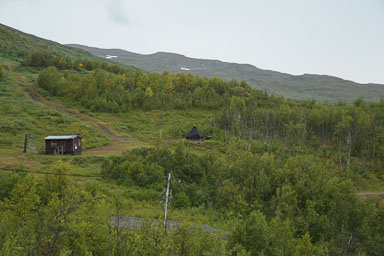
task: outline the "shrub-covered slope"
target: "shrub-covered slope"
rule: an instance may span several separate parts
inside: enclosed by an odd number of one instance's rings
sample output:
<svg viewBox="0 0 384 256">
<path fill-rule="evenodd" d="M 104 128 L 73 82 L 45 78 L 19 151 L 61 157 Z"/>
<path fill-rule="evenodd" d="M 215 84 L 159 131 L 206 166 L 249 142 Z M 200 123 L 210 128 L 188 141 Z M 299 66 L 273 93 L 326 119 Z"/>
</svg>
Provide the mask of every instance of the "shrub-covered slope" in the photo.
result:
<svg viewBox="0 0 384 256">
<path fill-rule="evenodd" d="M 31 41 L 32 51 L 27 50 L 17 58 L 4 52 L 0 59 L 3 74 L 0 79 L 0 212 L 0 228 L 0 255 L 380 255 L 384 248 L 384 201 L 379 197 L 357 197 L 358 190 L 383 189 L 384 151 L 384 102 L 368 103 L 361 99 L 355 100 L 353 104 L 323 105 L 312 100 L 297 102 L 267 95 L 264 91 L 252 89 L 246 82 L 226 81 L 219 78 L 202 78 L 189 74 L 153 74 L 55 50 L 41 50 Z M 75 110 L 63 112 L 51 109 L 52 104 L 83 112 L 95 120 L 100 119 L 127 137 L 140 139 L 147 145 L 114 156 L 92 155 L 92 151 L 80 156 L 48 156 L 21 153 L 23 137 L 27 132 L 42 138 L 46 132 L 79 133 L 85 137 L 84 145 L 100 146 L 111 141 L 97 124 L 74 117 Z M 163 219 L 163 197 L 167 174 L 171 173 L 172 200 L 168 208 L 168 219 L 184 222 L 178 229 L 170 231 L 152 221 Z M 132 216 L 146 219 L 141 229 L 129 230 L 112 224 L 111 216 Z M 202 133 L 212 136 L 210 141 L 190 142 L 183 137 L 195 123 Z M 31 99 L 26 87 L 45 96 L 40 102 Z M 212 233 L 205 231 L 200 224 L 208 224 L 220 230 Z M 127 140 L 113 140 L 110 147 L 134 142 Z M 25 163 L 15 169 L 15 162 Z"/>
</svg>

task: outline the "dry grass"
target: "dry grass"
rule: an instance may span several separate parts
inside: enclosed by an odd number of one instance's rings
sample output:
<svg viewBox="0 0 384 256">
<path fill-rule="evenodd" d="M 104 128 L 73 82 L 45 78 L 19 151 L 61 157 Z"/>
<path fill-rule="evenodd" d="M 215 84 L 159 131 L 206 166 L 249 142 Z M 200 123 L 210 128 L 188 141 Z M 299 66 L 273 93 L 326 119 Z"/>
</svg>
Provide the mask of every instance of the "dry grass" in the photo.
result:
<svg viewBox="0 0 384 256">
<path fill-rule="evenodd" d="M 0 167 L 18 168 L 22 165 L 31 170 L 37 169 L 40 165 L 39 161 L 36 161 L 38 160 L 33 158 L 28 154 L 24 154 L 20 152 L 20 154 L 8 156 L 1 156 L 0 159 Z"/>
<path fill-rule="evenodd" d="M 136 148 L 146 147 L 150 147 L 150 145 L 146 144 L 145 144 L 134 139 L 121 139 L 115 138 L 112 142 L 104 146 L 90 149 L 88 150 L 83 151 L 83 154 L 87 156 L 103 156 L 118 155 L 125 151 L 130 150 Z"/>
</svg>

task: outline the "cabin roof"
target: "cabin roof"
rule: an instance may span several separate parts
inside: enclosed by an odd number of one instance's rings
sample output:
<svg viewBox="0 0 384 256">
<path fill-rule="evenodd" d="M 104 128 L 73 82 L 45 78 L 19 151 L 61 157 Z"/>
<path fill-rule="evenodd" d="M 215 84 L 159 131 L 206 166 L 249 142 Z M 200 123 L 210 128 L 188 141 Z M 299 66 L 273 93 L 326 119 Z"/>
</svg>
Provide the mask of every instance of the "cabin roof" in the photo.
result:
<svg viewBox="0 0 384 256">
<path fill-rule="evenodd" d="M 204 137 L 204 135 L 197 129 L 196 125 L 194 125 L 190 132 L 185 136 L 188 137 L 192 137 L 196 134 L 200 137 Z"/>
<path fill-rule="evenodd" d="M 78 137 L 82 138 L 80 136 L 76 135 L 66 135 L 62 136 L 48 136 L 45 138 L 43 139 L 46 140 L 60 140 L 73 139 L 77 137 Z"/>
</svg>

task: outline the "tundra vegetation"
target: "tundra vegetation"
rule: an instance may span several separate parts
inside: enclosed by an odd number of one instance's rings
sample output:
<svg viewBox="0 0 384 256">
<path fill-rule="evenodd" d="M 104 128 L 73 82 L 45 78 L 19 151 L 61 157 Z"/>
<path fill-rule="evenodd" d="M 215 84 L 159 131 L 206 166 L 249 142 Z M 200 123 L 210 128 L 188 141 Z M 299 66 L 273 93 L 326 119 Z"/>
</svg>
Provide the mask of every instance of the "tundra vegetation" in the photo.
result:
<svg viewBox="0 0 384 256">
<path fill-rule="evenodd" d="M 381 255 L 384 250 L 384 201 L 380 196 L 362 197 L 357 194 L 362 190 L 384 190 L 384 101 L 369 103 L 360 98 L 351 104 L 324 105 L 313 101 L 294 101 L 268 95 L 263 91 L 253 89 L 244 82 L 227 81 L 217 78 L 203 78 L 188 74 L 149 74 L 139 70 L 100 61 L 94 58 L 75 57 L 55 52 L 38 50 L 12 61 L 16 71 L 2 71 L 10 77 L 1 81 L 1 128 L 0 146 L 12 153 L 0 156 L 11 158 L 19 148 L 11 139 L 20 139 L 27 130 L 39 133 L 44 128 L 52 132 L 58 129 L 85 132 L 88 141 L 98 147 L 109 142 L 107 138 L 76 121 L 71 115 L 50 113 L 36 102 L 26 99 L 26 113 L 16 107 L 24 96 L 12 89 L 18 82 L 12 75 L 25 76 L 47 98 L 101 119 L 123 134 L 127 133 L 150 145 L 110 156 L 56 156 L 30 155 L 30 168 L 22 164 L 15 173 L 4 170 L 0 174 L 0 249 L 3 255 Z M 162 206 L 158 204 L 169 172 L 172 176 L 171 186 L 173 196 L 168 219 L 184 221 L 176 231 L 164 233 L 164 227 L 151 224 L 151 220 L 162 218 Z M 110 217 L 126 215 L 146 218 L 148 223 L 138 230 L 128 230 L 111 226 Z M 194 124 L 213 140 L 203 142 L 185 142 L 183 136 Z M 223 232 L 212 234 L 191 223 L 210 224 Z M 57 174 L 56 175 L 22 172 L 30 169 Z M 36 121 L 39 115 L 54 119 L 45 120 L 43 126 Z M 84 177 L 68 176 L 81 173 Z"/>
</svg>

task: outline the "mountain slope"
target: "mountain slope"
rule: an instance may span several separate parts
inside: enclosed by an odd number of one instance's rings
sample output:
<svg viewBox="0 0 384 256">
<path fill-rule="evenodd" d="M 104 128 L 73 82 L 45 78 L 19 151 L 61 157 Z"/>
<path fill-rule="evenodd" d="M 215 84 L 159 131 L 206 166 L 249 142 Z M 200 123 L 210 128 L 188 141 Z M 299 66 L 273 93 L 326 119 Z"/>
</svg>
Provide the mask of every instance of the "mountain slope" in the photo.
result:
<svg viewBox="0 0 384 256">
<path fill-rule="evenodd" d="M 146 55 L 138 54 L 118 49 L 102 49 L 80 45 L 72 44 L 68 46 L 87 51 L 95 56 L 111 59 L 122 64 L 132 66 L 152 72 L 162 72 L 166 70 L 172 73 L 191 73 L 199 76 L 210 77 L 217 76 L 227 80 L 232 79 L 245 80 L 252 86 L 256 88 L 265 90 L 273 95 L 282 96 L 296 100 L 310 99 L 314 98 L 319 101 L 333 103 L 342 101 L 347 102 L 352 102 L 359 97 L 363 97 L 368 101 L 379 101 L 384 95 L 384 85 L 378 84 L 361 84 L 326 75 L 319 75 L 307 74 L 296 76 L 269 70 L 263 70 L 248 64 L 243 64 L 229 63 L 216 60 L 210 60 L 190 58 L 179 54 L 160 52 L 153 54 Z"/>
<path fill-rule="evenodd" d="M 36 36 L 22 32 L 13 28 L 7 26 L 0 23 L 0 57 L 7 58 L 19 61 L 24 59 L 27 55 L 34 51 L 48 50 L 60 55 L 78 58 L 84 58 L 99 59 L 92 55 L 87 52 L 60 44 L 56 42 L 45 39 L 40 38 Z"/>
</svg>

